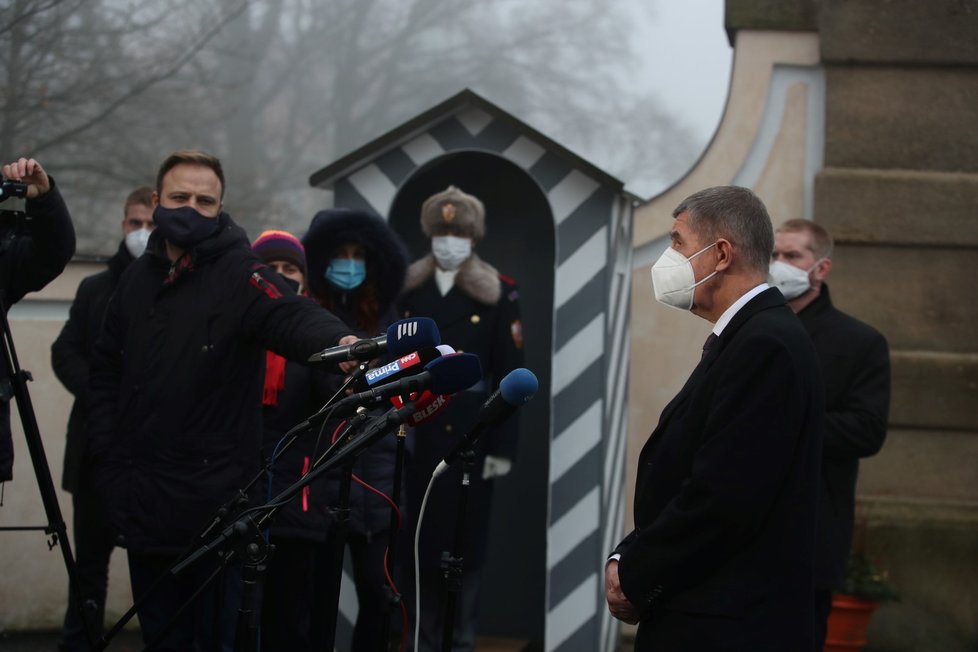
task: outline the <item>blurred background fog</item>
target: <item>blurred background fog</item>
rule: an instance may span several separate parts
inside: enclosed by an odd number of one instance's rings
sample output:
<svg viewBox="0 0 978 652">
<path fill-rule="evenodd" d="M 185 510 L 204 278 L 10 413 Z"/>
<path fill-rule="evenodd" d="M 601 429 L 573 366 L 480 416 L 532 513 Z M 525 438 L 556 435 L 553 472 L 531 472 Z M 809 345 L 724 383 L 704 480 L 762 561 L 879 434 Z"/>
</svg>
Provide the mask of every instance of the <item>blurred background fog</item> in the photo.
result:
<svg viewBox="0 0 978 652">
<path fill-rule="evenodd" d="M 467 87 L 626 183 L 628 191 L 649 198 L 681 177 L 705 148 L 721 117 L 729 83 L 732 53 L 723 30 L 723 0 L 534 0 L 224 0 L 9 0 L 0 7 L 0 156 L 5 162 L 21 155 L 34 156 L 56 177 L 75 219 L 80 255 L 109 255 L 117 248 L 123 200 L 134 186 L 154 184 L 156 167 L 170 150 L 205 148 L 222 159 L 227 177 L 225 208 L 254 237 L 261 229 L 274 226 L 302 233 L 315 211 L 332 203 L 327 193 L 308 187 L 309 174 Z"/>
</svg>

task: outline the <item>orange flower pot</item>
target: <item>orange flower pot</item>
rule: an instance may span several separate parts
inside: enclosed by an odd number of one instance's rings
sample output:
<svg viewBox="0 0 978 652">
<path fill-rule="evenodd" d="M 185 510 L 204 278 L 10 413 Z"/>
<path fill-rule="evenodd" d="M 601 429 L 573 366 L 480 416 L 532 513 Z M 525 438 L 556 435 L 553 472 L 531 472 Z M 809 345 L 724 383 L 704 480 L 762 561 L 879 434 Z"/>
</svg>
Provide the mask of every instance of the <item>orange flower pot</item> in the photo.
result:
<svg viewBox="0 0 978 652">
<path fill-rule="evenodd" d="M 872 614 L 879 606 L 879 602 L 863 599 L 848 595 L 834 595 L 832 602 L 832 608 L 828 621 L 826 639 L 823 652 L 854 652 L 863 649 L 866 643 L 866 634 Z"/>
</svg>

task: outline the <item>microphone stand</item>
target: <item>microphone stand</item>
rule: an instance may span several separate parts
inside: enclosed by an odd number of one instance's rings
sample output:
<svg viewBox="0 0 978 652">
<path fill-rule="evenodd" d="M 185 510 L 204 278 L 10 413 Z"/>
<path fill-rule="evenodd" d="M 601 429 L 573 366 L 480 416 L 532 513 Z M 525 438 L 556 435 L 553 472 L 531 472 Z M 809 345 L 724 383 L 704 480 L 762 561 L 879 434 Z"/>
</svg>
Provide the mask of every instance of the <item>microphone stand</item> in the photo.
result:
<svg viewBox="0 0 978 652">
<path fill-rule="evenodd" d="M 341 589 L 343 565 L 345 554 L 345 549 L 348 537 L 350 514 L 350 494 L 354 462 L 356 458 L 352 458 L 342 466 L 340 482 L 339 505 L 334 511 L 336 519 L 336 530 L 331 552 L 329 580 L 326 589 L 326 607 L 322 629 L 322 637 L 320 642 L 323 649 L 328 650 L 334 650 L 338 616 L 339 598 Z"/>
<path fill-rule="evenodd" d="M 460 487 L 456 525 L 452 552 L 443 551 L 441 565 L 446 593 L 442 645 L 442 652 L 451 652 L 453 641 L 456 609 L 458 597 L 462 587 L 462 580 L 464 525 L 464 519 L 466 512 L 471 475 L 475 460 L 475 453 L 470 449 L 460 454 L 459 458 L 462 462 L 462 475 Z"/>
<path fill-rule="evenodd" d="M 0 356 L 2 367 L 0 374 L 0 403 L 15 400 L 47 521 L 47 526 L 24 526 L 0 527 L 0 531 L 42 530 L 49 538 L 47 544 L 49 550 L 60 546 L 63 561 L 69 580 L 69 590 L 76 605 L 86 639 L 90 644 L 95 638 L 95 624 L 85 609 L 78 580 L 77 568 L 45 452 L 40 431 L 26 383 L 33 380 L 31 373 L 20 367 L 7 314 L 6 288 L 0 288 Z M 18 219 L 23 215 L 16 211 L 0 211 L 4 220 L 10 217 Z M 0 243 L 0 254 L 5 250 L 6 243 Z M 7 198 L 0 195 L 0 200 Z"/>
<path fill-rule="evenodd" d="M 250 509 L 212 541 L 201 546 L 169 571 L 175 575 L 204 555 L 231 540 L 240 541 L 247 536 L 251 540 L 244 542 L 246 547 L 253 544 L 260 548 L 262 544 L 257 539 L 262 539 L 260 531 L 265 523 L 272 518 L 279 508 L 300 493 L 304 487 L 310 484 L 325 473 L 343 464 L 352 466 L 354 458 L 393 427 L 401 423 L 416 408 L 412 401 L 403 407 L 383 417 L 384 423 L 367 434 L 356 438 L 351 434 L 340 439 L 326 451 L 312 471 L 303 476 L 264 505 Z M 257 585 L 253 587 L 249 600 L 260 603 L 260 583 L 263 573 L 251 573 Z M 239 622 L 238 628 L 249 640 L 255 638 L 248 624 Z M 264 513 L 256 522 L 247 512 Z M 222 567 L 229 562 L 233 554 L 226 554 L 222 562 Z M 260 550 L 255 553 L 259 566 L 263 561 Z M 246 619 L 251 617 L 251 611 L 238 615 Z M 236 646 L 236 650 L 253 649 Z M 251 643 L 238 642 L 242 647 Z M 167 625 L 172 625 L 176 615 Z M 335 609 L 333 615 L 335 631 Z M 213 580 L 214 574 L 207 581 Z M 187 602 L 180 611 L 187 607 Z M 255 591 L 259 591 L 257 599 Z"/>
<path fill-rule="evenodd" d="M 405 453 L 406 433 L 406 426 L 402 423 L 397 433 L 397 446 L 395 458 L 394 481 L 391 499 L 396 508 L 392 508 L 388 536 L 387 564 L 393 579 L 393 570 L 395 566 L 397 537 L 400 524 L 398 516 Z M 391 631 L 391 621 L 403 597 L 392 587 L 385 587 L 390 593 L 387 617 L 383 619 L 381 640 L 384 647 L 381 652 L 386 652 L 389 648 L 389 643 Z"/>
<path fill-rule="evenodd" d="M 215 546 L 215 542 L 204 543 L 210 533 L 224 529 L 224 533 L 217 537 L 216 542 L 222 542 L 232 537 L 229 533 L 234 527 L 245 528 L 237 534 L 239 540 L 255 524 L 249 517 L 233 521 L 249 501 L 248 495 L 253 487 L 294 443 L 301 432 L 312 425 L 312 421 L 320 415 L 327 414 L 327 410 L 344 394 L 345 390 L 364 374 L 368 367 L 363 362 L 315 415 L 290 431 L 282 439 L 289 438 L 278 454 L 259 470 L 255 476 L 226 503 L 219 508 L 211 520 L 180 555 L 171 567 L 157 579 L 142 598 L 134 603 L 92 648 L 90 652 L 104 652 L 115 637 L 138 612 L 139 608 L 158 590 L 166 577 L 179 575 L 189 565 Z M 249 632 L 254 628 L 256 638 L 265 568 L 265 563 L 274 551 L 274 547 L 266 543 L 260 535 L 261 542 L 252 539 L 251 543 L 259 547 L 254 552 L 246 547 L 240 551 L 243 559 L 254 558 L 247 578 L 243 577 L 242 607 L 246 604 L 244 592 L 248 591 L 248 600 L 252 603 L 245 613 L 240 608 L 236 639 L 243 629 L 242 620 L 252 623 L 246 628 Z M 194 593 L 175 613 L 163 628 L 158 639 L 168 633 L 180 616 L 206 587 L 218 576 L 232 559 L 233 552 L 224 556 L 217 568 Z M 324 459 L 336 447 L 331 447 L 320 459 Z M 253 615 L 257 606 L 258 616 Z M 147 647 L 152 648 L 154 641 Z"/>
</svg>

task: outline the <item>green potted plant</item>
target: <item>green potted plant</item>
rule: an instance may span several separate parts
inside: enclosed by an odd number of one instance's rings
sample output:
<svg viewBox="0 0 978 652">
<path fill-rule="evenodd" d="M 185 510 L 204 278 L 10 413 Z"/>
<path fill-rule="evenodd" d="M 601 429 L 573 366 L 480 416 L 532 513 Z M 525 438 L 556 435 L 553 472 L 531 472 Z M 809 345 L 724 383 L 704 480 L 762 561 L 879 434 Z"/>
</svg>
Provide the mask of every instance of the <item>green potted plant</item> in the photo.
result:
<svg viewBox="0 0 978 652">
<path fill-rule="evenodd" d="M 885 572 L 878 569 L 861 550 L 852 552 L 849 559 L 844 588 L 833 596 L 832 609 L 829 617 L 824 652 L 849 652 L 862 650 L 866 643 L 866 634 L 872 615 L 882 602 L 899 601 L 899 595 L 893 585 L 889 582 Z"/>
</svg>

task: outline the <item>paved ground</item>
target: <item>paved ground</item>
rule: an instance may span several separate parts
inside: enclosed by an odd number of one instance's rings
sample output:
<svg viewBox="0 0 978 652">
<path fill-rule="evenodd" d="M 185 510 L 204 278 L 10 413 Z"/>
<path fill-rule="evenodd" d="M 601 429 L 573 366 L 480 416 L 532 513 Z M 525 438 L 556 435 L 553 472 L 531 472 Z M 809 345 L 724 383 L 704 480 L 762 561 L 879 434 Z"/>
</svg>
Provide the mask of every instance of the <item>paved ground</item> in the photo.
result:
<svg viewBox="0 0 978 652">
<path fill-rule="evenodd" d="M 57 645 L 60 639 L 60 632 L 5 632 L 0 634 L 0 652 L 57 652 Z M 108 652 L 138 652 L 142 650 L 142 642 L 138 632 L 128 632 L 124 631 L 116 637 L 107 649 Z"/>
<path fill-rule="evenodd" d="M 55 632 L 6 632 L 0 634 L 0 652 L 57 652 L 57 644 L 59 640 L 59 633 Z M 106 652 L 139 652 L 143 649 L 141 639 L 138 633 L 125 631 L 112 641 Z M 517 652 L 523 649 L 522 642 L 503 640 L 496 640 L 480 639 L 476 647 L 476 652 Z M 622 652 L 631 649 L 630 645 L 622 648 Z"/>
<path fill-rule="evenodd" d="M 54 632 L 25 633 L 21 632 L 12 633 L 0 633 L 0 652 L 56 652 L 60 634 Z M 108 648 L 107 652 L 139 652 L 143 649 L 141 638 L 137 632 L 122 632 L 112 643 Z M 524 647 L 521 643 L 513 641 L 480 640 L 476 648 L 477 652 L 517 652 Z"/>
</svg>

